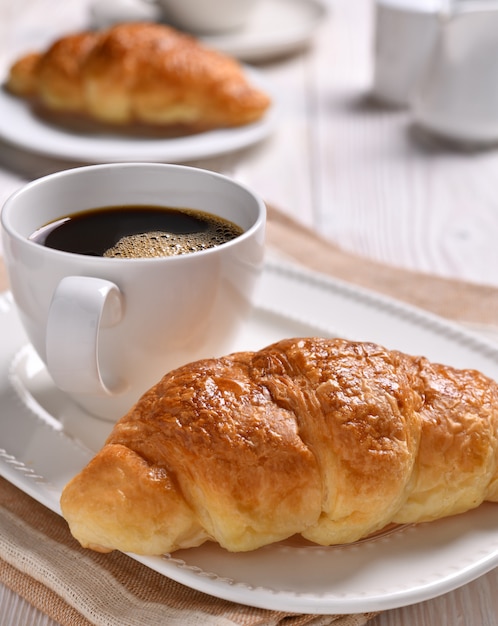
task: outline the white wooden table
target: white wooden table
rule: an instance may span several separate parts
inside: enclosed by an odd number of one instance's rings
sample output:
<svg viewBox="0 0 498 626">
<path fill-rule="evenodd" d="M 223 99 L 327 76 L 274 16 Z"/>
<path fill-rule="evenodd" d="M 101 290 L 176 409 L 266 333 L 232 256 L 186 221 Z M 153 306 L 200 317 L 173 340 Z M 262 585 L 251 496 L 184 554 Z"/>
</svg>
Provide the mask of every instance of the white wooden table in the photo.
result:
<svg viewBox="0 0 498 626">
<path fill-rule="evenodd" d="M 231 155 L 198 161 L 192 164 L 223 172 L 252 186 L 265 198 L 346 249 L 394 265 L 498 286 L 498 192 L 498 149 L 481 152 L 457 152 L 413 132 L 408 112 L 377 107 L 369 99 L 372 68 L 373 0 L 336 0 L 330 7 L 329 17 L 321 24 L 308 51 L 283 59 L 260 64 L 258 68 L 269 80 L 281 100 L 281 118 L 276 132 L 265 142 Z M 88 23 L 88 0 L 0 0 L 0 63 L 2 69 L 20 53 Z M 493 572 L 454 592 L 414 606 L 385 612 L 371 622 L 372 626 L 433 626 L 450 625 L 495 626 L 498 622 L 498 572 Z M 0 202 L 26 181 L 58 169 L 69 164 L 25 152 L 0 142 Z M 11 626 L 54 626 L 52 622 L 0 585 L 0 623 Z"/>
</svg>

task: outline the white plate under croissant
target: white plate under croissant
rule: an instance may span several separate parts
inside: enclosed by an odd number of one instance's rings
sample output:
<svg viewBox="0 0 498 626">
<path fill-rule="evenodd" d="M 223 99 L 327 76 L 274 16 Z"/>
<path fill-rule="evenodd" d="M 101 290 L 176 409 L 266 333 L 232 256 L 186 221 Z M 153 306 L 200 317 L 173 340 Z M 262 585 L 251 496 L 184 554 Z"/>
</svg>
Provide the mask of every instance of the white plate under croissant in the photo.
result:
<svg viewBox="0 0 498 626">
<path fill-rule="evenodd" d="M 250 552 L 231 553 L 212 543 L 160 557 L 136 557 L 147 565 L 185 584 L 217 596 L 252 605 L 300 612 L 333 613 L 385 609 L 423 600 L 448 591 L 486 572 L 498 563 L 498 526 L 495 522 L 496 504 L 484 504 L 469 512 L 429 523 L 402 525 L 369 539 L 343 546 L 320 547 L 292 538 Z M 498 378 L 498 349 L 435 317 L 332 281 L 277 265 L 268 265 L 264 275 L 257 308 L 237 348 L 254 349 L 286 336 L 319 335 L 339 335 L 358 340 L 370 340 L 411 353 L 424 353 L 431 359 L 458 367 L 475 368 L 492 377 Z M 0 454 L 0 473 L 33 496 L 58 512 L 58 497 L 66 481 L 82 468 L 101 444 L 106 432 L 101 432 L 97 440 L 90 441 L 83 431 L 77 432 L 73 420 L 77 417 L 50 385 L 50 380 L 28 347 L 19 353 L 24 339 L 9 297 L 5 294 L 0 303 L 2 340 L 6 345 L 0 366 L 5 374 L 11 371 L 10 384 L 2 382 L 0 401 L 3 410 L 0 431 L 5 452 Z M 286 310 L 294 310 L 293 317 L 286 314 Z"/>
<path fill-rule="evenodd" d="M 275 107 L 272 99 L 252 72 L 230 57 L 203 45 L 196 39 L 166 26 L 148 23 L 117 24 L 106 31 L 82 31 L 61 36 L 47 47 L 27 52 L 12 63 L 0 94 L 0 137 L 19 146 L 50 155 L 91 162 L 111 160 L 160 160 L 179 161 L 215 155 L 248 146 L 266 136 L 275 122 Z"/>
</svg>

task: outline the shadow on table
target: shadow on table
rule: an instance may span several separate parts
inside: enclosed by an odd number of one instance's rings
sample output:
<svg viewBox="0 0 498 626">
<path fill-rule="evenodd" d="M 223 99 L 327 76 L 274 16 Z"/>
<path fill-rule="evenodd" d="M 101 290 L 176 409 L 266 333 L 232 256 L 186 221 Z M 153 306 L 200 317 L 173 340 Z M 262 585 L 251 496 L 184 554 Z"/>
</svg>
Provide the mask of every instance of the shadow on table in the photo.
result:
<svg viewBox="0 0 498 626">
<path fill-rule="evenodd" d="M 30 180 L 62 170 L 87 164 L 82 162 L 75 162 L 50 158 L 18 148 L 0 140 L 0 168 L 17 177 L 23 179 Z"/>
<path fill-rule="evenodd" d="M 0 169 L 23 181 L 30 181 L 59 171 L 103 162 L 99 160 L 89 162 L 60 159 L 25 150 L 0 139 Z M 252 158 L 266 141 L 266 138 L 257 144 L 219 156 L 205 158 L 193 161 L 183 162 L 181 164 L 222 173 L 229 176 L 231 172 L 235 170 L 242 161 Z M 132 162 L 138 160 L 122 158 L 120 162 Z M 156 160 L 153 162 L 169 162 Z M 141 158 L 142 162 L 147 160 Z"/>
<path fill-rule="evenodd" d="M 409 108 L 386 104 L 367 91 L 359 93 L 338 94 L 331 103 L 331 107 L 340 114 L 359 116 L 366 120 L 370 118 L 377 123 L 381 117 L 385 117 L 390 124 L 395 126 L 404 133 L 404 137 L 409 143 L 411 148 L 417 150 L 421 155 L 456 154 L 460 153 L 466 156 L 495 151 L 498 145 L 486 145 L 461 142 L 440 136 L 425 129 L 417 124 L 412 120 Z"/>
</svg>

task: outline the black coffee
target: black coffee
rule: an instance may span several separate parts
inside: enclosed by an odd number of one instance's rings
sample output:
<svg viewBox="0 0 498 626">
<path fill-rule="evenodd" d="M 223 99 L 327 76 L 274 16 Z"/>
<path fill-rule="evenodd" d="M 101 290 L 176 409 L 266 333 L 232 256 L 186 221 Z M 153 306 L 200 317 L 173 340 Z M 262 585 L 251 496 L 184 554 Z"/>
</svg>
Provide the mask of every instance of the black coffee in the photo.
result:
<svg viewBox="0 0 498 626">
<path fill-rule="evenodd" d="M 99 208 L 67 215 L 37 229 L 29 239 L 47 247 L 69 252 L 87 255 L 121 258 L 136 258 L 170 256 L 179 255 L 207 249 L 220 245 L 237 237 L 243 232 L 241 228 L 229 221 L 206 212 L 190 209 L 149 206 L 118 206 Z"/>
</svg>

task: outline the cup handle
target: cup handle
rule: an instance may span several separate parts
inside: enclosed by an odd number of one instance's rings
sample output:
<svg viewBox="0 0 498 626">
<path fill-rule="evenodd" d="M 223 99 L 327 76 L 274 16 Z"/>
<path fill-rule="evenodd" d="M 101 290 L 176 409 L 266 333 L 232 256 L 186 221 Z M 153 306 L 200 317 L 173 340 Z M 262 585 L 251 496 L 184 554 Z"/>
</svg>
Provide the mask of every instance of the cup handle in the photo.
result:
<svg viewBox="0 0 498 626">
<path fill-rule="evenodd" d="M 113 395 L 120 392 L 123 386 L 119 381 L 109 385 L 104 382 L 99 364 L 98 349 L 100 328 L 113 327 L 122 319 L 123 309 L 123 299 L 119 288 L 112 282 L 97 278 L 78 276 L 68 276 L 61 280 L 55 291 L 50 305 L 46 329 L 46 356 L 47 368 L 57 387 L 65 392 L 98 395 Z"/>
</svg>

